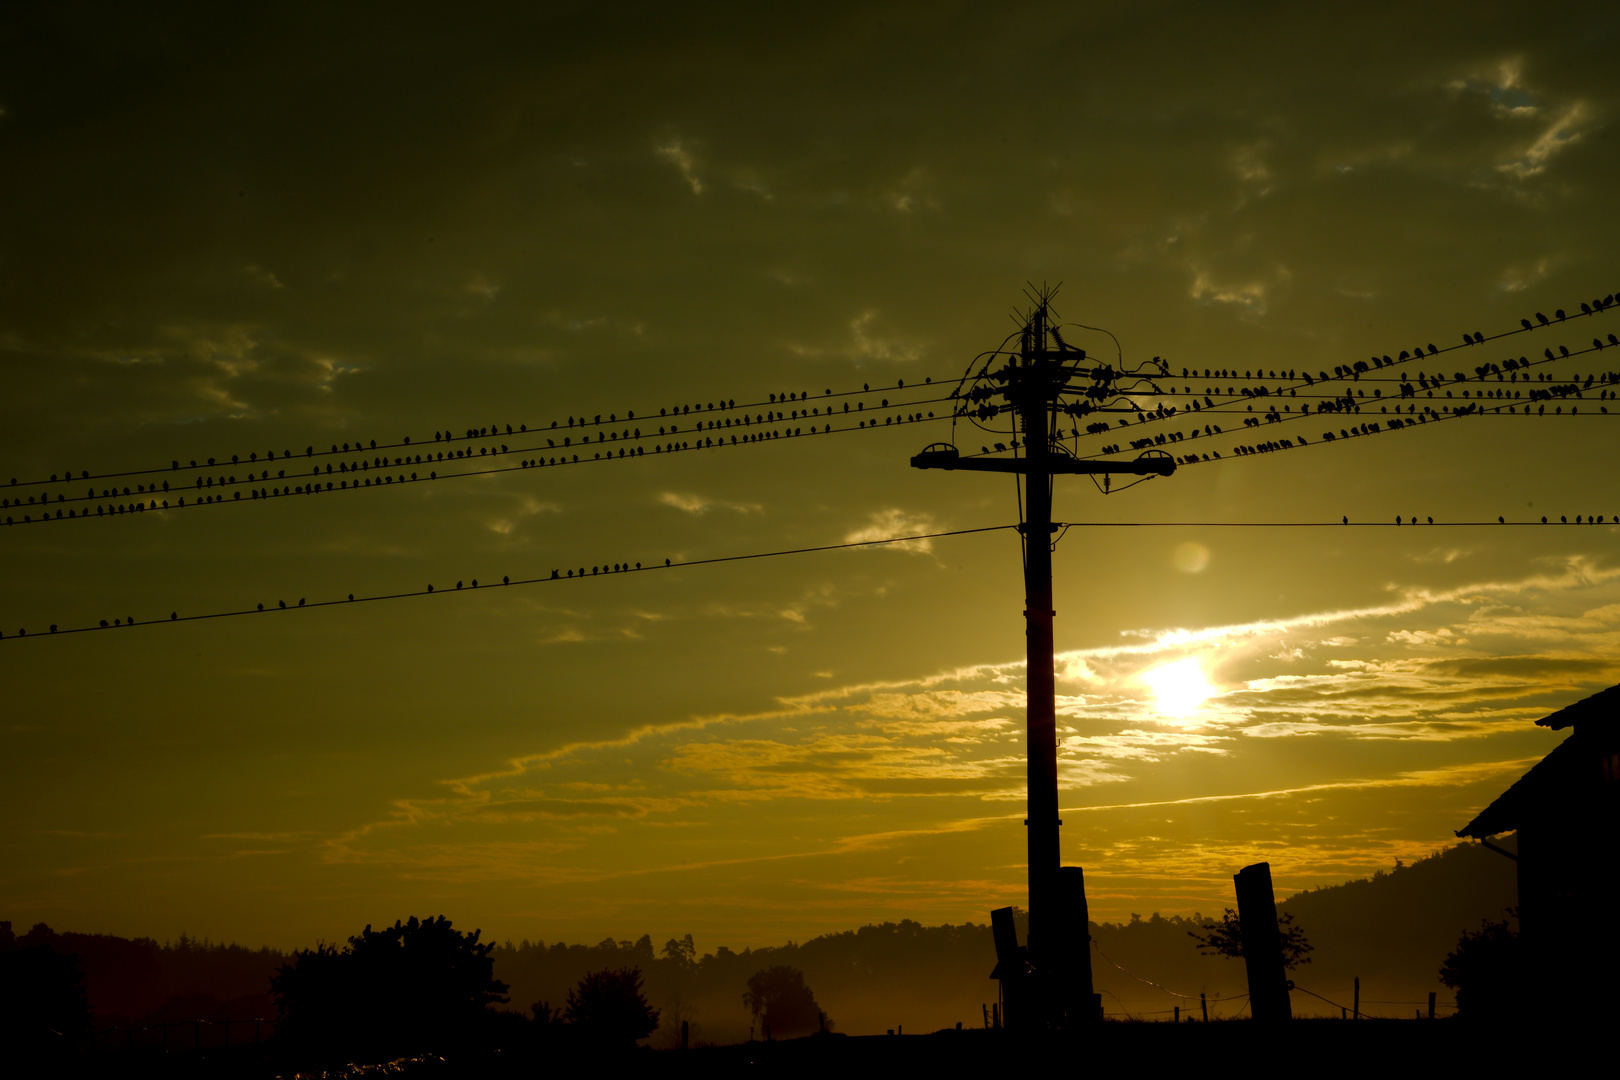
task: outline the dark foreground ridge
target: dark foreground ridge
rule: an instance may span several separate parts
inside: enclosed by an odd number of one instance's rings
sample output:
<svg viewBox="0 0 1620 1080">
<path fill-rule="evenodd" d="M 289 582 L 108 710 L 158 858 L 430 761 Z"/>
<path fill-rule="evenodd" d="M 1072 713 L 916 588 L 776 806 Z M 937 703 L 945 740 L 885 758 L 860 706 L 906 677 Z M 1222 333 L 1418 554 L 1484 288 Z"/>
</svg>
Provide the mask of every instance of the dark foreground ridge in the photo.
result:
<svg viewBox="0 0 1620 1080">
<path fill-rule="evenodd" d="M 1127 1075 L 1216 1066 L 1337 1075 L 1368 1069 L 1500 1071 L 1535 1066 L 1555 1045 L 1561 1057 L 1598 1040 L 1597 1030 L 1572 1024 L 1528 1024 L 1511 1029 L 1447 1020 L 1299 1020 L 1275 1027 L 1242 1020 L 1196 1023 L 1105 1021 L 1076 1033 L 1027 1036 L 987 1029 L 948 1030 L 922 1035 L 814 1035 L 799 1039 L 680 1050 L 637 1050 L 612 1054 L 484 1052 L 459 1058 L 426 1057 L 373 1063 L 351 1062 L 295 1070 L 250 1047 L 196 1057 L 96 1055 L 78 1062 L 80 1069 L 55 1075 L 198 1078 L 217 1080 L 332 1080 L 378 1076 L 447 1080 L 506 1080 L 595 1067 L 611 1068 L 615 1074 L 677 1077 L 873 1075 L 988 1075 L 1006 1070 L 1110 1068 Z"/>
</svg>

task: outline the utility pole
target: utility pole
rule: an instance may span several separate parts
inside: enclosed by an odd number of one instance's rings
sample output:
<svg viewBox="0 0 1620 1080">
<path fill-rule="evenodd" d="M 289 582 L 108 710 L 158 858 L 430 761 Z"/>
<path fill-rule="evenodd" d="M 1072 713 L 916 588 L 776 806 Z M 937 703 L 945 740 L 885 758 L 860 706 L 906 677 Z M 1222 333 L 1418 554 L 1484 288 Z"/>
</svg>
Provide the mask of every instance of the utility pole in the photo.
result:
<svg viewBox="0 0 1620 1080">
<path fill-rule="evenodd" d="M 1176 464 L 1168 454 L 1148 455 L 1131 460 L 1091 461 L 1076 459 L 1061 443 L 1060 419 L 1102 412 L 1141 412 L 1135 407 L 1109 404 L 1125 393 L 1114 386 L 1125 374 L 1105 365 L 1087 364 L 1086 351 L 1068 346 L 1051 324 L 1051 290 L 1041 290 L 1021 329 L 1016 352 L 993 353 L 972 387 L 959 388 L 957 415 L 986 422 L 1001 414 L 1013 418 L 1023 438 L 1022 457 L 964 457 L 954 444 L 936 444 L 910 459 L 915 468 L 1015 473 L 1026 477 L 1022 533 L 1025 569 L 1027 818 L 1029 910 L 1028 957 L 1035 981 L 1031 1016 L 1008 1018 L 1025 1028 L 1061 1023 L 1064 1003 L 1092 993 L 1088 977 L 1083 988 L 1069 986 L 1079 965 L 1071 958 L 1064 964 L 1060 832 L 1055 711 L 1054 605 L 1052 579 L 1052 483 L 1054 474 L 1172 474 Z M 1063 403 L 1064 394 L 1079 396 L 1079 402 Z M 1000 356 L 1007 357 L 1005 366 L 991 370 Z"/>
</svg>

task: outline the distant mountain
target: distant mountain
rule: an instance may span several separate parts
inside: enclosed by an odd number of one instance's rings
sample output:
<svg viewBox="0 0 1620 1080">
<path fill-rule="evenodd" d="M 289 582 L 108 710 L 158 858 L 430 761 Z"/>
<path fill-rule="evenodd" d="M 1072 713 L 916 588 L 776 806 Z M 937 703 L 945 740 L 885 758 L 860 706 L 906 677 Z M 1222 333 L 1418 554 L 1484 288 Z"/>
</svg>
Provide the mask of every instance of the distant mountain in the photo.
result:
<svg viewBox="0 0 1620 1080">
<path fill-rule="evenodd" d="M 777 964 L 798 968 L 838 1029 L 857 1035 L 895 1028 L 920 1033 L 954 1025 L 978 1026 L 998 990 L 988 975 L 996 960 L 990 930 L 983 924 L 929 927 L 904 920 L 767 948 L 697 954 L 689 937 L 656 951 L 650 937 L 588 946 L 526 942 L 495 947 L 495 977 L 511 983 L 511 1010 L 524 1011 L 538 1000 L 560 1006 L 585 972 L 635 966 L 643 970 L 648 998 L 666 1021 L 654 1045 L 678 1042 L 679 1021 L 690 1020 L 694 1041 L 732 1042 L 748 1037 L 751 1019 L 741 1000 L 749 975 Z M 1462 933 L 1516 904 L 1514 863 L 1479 845 L 1468 843 L 1360 880 L 1296 894 L 1281 903 L 1314 946 L 1312 961 L 1293 972 L 1295 1015 L 1338 1015 L 1334 1003 L 1351 1004 L 1354 978 L 1361 977 L 1363 1010 L 1367 1015 L 1410 1017 L 1434 990 L 1442 1008 L 1453 1004 L 1436 973 Z M 79 957 L 97 1028 L 144 1021 L 274 1017 L 268 980 L 289 954 L 181 939 L 175 943 L 53 931 L 42 925 L 14 938 L 9 923 L 0 923 L 0 947 L 41 943 Z M 1200 1016 L 1199 993 L 1207 994 L 1212 1019 L 1245 1015 L 1243 963 L 1200 954 L 1188 932 L 1199 928 L 1196 919 L 1155 915 L 1121 924 L 1091 924 L 1094 983 L 1108 1016 L 1168 1019 L 1179 1005 L 1184 1019 Z"/>
<path fill-rule="evenodd" d="M 0 921 L 0 948 L 46 946 L 59 953 L 77 956 L 95 1028 L 181 1020 L 236 1020 L 275 1016 L 275 1007 L 269 993 L 270 976 L 291 957 L 271 949 L 255 949 L 196 940 L 183 935 L 177 942 L 161 944 L 146 938 L 128 939 L 111 935 L 57 932 L 41 922 L 23 935 L 14 935 L 9 921 Z"/>
<path fill-rule="evenodd" d="M 1452 1004 L 1450 993 L 1438 982 L 1438 969 L 1465 930 L 1477 930 L 1482 920 L 1503 919 L 1505 909 L 1517 905 L 1516 865 L 1506 857 L 1477 844 L 1462 844 L 1366 879 L 1296 894 L 1278 906 L 1291 913 L 1316 947 L 1312 963 L 1296 972 L 1295 983 L 1347 1003 L 1356 977 L 1361 977 L 1363 1001 L 1391 1001 L 1373 1010 L 1381 1015 L 1409 1016 L 1417 1003 L 1397 1007 L 1394 1002 L 1425 1002 L 1428 991 L 1436 991 L 1442 1004 Z M 1498 845 L 1516 853 L 1515 836 Z M 1296 994 L 1296 1011 L 1303 1002 Z"/>
<path fill-rule="evenodd" d="M 1464 930 L 1477 929 L 1482 920 L 1497 920 L 1516 902 L 1516 874 L 1512 861 L 1477 844 L 1463 844 L 1446 849 L 1410 865 L 1399 863 L 1368 878 L 1299 893 L 1279 903 L 1279 911 L 1291 914 L 1314 948 L 1310 961 L 1290 974 L 1298 988 L 1292 998 L 1295 1015 L 1339 1015 L 1333 1004 L 1353 1005 L 1355 978 L 1361 978 L 1363 1014 L 1407 1018 L 1426 1006 L 1428 992 L 1434 991 L 1443 1015 L 1455 1001 L 1438 979 L 1438 970 Z M 1222 997 L 1243 995 L 1247 980 L 1241 960 L 1199 956 L 1188 931 L 1198 929 L 1195 920 L 1154 917 L 1125 924 L 1092 924 L 1094 980 L 1107 1012 L 1153 1017 L 1166 1015 L 1179 1003 L 1185 1016 L 1197 1014 L 1199 991 Z M 1241 1014 L 1242 1002 L 1212 1004 L 1212 1017 Z M 1512 838 L 1500 845 L 1515 851 Z"/>
</svg>

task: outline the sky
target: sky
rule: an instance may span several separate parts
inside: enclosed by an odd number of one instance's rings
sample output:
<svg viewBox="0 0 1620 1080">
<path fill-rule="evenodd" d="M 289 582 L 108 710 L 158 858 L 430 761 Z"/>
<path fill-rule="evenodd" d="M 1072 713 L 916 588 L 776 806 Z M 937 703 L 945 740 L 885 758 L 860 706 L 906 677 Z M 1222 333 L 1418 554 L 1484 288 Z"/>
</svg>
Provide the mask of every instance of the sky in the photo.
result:
<svg viewBox="0 0 1620 1080">
<path fill-rule="evenodd" d="M 0 16 L 0 518 L 0 738 L 0 914 L 23 926 L 303 947 L 417 913 L 514 941 L 694 936 L 700 951 L 779 943 L 878 921 L 979 922 L 1024 894 L 1022 561 L 1008 476 L 911 469 L 910 456 L 938 441 L 974 454 L 997 437 L 949 419 L 957 380 L 1016 328 L 1031 286 L 1053 286 L 1066 340 L 1127 369 L 1162 359 L 1169 433 L 1207 396 L 1226 430 L 1168 448 L 1200 460 L 1135 486 L 1059 478 L 1054 566 L 1064 861 L 1085 867 L 1093 918 L 1220 911 L 1241 866 L 1267 859 L 1280 894 L 1343 881 L 1434 851 L 1560 739 L 1531 721 L 1620 680 L 1620 497 L 1606 335 L 1620 331 L 1620 310 L 1580 311 L 1616 291 L 1617 18 L 1611 5 L 1366 5 L 1042 4 L 552 5 L 31 5 Z M 1309 388 L 1300 379 L 1417 348 L 1423 357 Z M 1380 397 L 1442 374 L 1396 430 Z M 930 540 L 723 562 L 703 561 L 939 532 Z M 1348 387 L 1371 436 L 1315 412 Z M 1244 426 L 1279 401 L 1294 406 L 1272 432 Z M 1581 384 L 1531 415 L 1530 391 Z M 1275 395 L 1253 414 L 1236 388 Z M 1123 438 L 1071 439 L 1082 456 Z"/>
</svg>

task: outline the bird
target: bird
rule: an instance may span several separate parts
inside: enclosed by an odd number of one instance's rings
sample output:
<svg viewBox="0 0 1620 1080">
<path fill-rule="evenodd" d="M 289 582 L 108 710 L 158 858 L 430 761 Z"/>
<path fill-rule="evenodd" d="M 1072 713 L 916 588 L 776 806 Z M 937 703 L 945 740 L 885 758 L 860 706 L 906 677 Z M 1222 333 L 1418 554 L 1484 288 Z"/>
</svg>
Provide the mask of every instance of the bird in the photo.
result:
<svg viewBox="0 0 1620 1080">
<path fill-rule="evenodd" d="M 477 588 L 478 584 L 477 579 L 471 579 L 471 588 Z"/>
<path fill-rule="evenodd" d="M 1437 348 L 1432 342 L 1428 346 L 1428 351 L 1431 355 L 1433 354 L 1437 354 L 1439 350 Z"/>
<path fill-rule="evenodd" d="M 1562 308 L 1555 310 L 1554 317 L 1560 321 L 1564 321 L 1566 317 L 1564 310 Z"/>
<path fill-rule="evenodd" d="M 427 584 L 427 591 L 430 595 L 434 590 L 433 584 Z"/>
<path fill-rule="evenodd" d="M 259 603 L 257 606 L 258 611 L 262 612 L 264 609 L 263 603 Z M 105 623 L 102 624 L 105 625 Z"/>
<path fill-rule="evenodd" d="M 1345 516 L 1341 519 L 1344 525 L 1348 525 L 1348 518 L 1349 517 Z"/>
<path fill-rule="evenodd" d="M 1532 329 L 1532 325 L 1529 319 L 1522 317 L 1521 322 L 1523 329 L 1528 330 Z"/>
<path fill-rule="evenodd" d="M 177 620 L 177 612 L 171 612 L 171 621 Z"/>
<path fill-rule="evenodd" d="M 1560 353 L 1563 357 L 1567 358 L 1569 355 L 1569 351 L 1566 346 L 1560 345 L 1559 347 Z"/>
<path fill-rule="evenodd" d="M 1544 350 L 1545 358 L 1549 360 L 1553 359 L 1554 355 L 1550 347 Z"/>
<path fill-rule="evenodd" d="M 456 584 L 456 589 L 460 590 L 463 586 L 463 582 L 458 580 Z"/>
<path fill-rule="evenodd" d="M 1540 325 L 1544 326 L 1549 325 L 1550 320 L 1543 313 L 1537 312 L 1535 316 Z"/>
<path fill-rule="evenodd" d="M 1546 524 L 1548 523 L 1548 519 L 1546 516 L 1542 516 L 1541 523 Z"/>
<path fill-rule="evenodd" d="M 1582 302 L 1581 307 L 1584 314 L 1589 315 L 1593 313 L 1592 307 L 1586 302 Z"/>
<path fill-rule="evenodd" d="M 667 558 L 666 558 L 665 562 L 665 566 L 667 567 L 671 565 L 671 560 Z"/>
<path fill-rule="evenodd" d="M 1567 516 L 1561 515 L 1560 519 L 1562 523 L 1567 524 L 1568 520 Z"/>
<path fill-rule="evenodd" d="M 1500 524 L 1505 524 L 1505 517 L 1499 516 L 1498 520 Z"/>
<path fill-rule="evenodd" d="M 503 576 L 503 585 L 510 585 L 510 580 L 509 576 Z"/>
<path fill-rule="evenodd" d="M 305 606 L 305 598 L 300 598 L 298 602 L 298 606 L 301 607 Z"/>
<path fill-rule="evenodd" d="M 99 623 L 101 627 L 105 628 L 109 626 L 107 620 L 103 619 Z M 261 609 L 262 611 L 262 604 Z"/>
<path fill-rule="evenodd" d="M 1432 516 L 1427 517 L 1427 522 L 1432 525 L 1435 522 Z"/>
<path fill-rule="evenodd" d="M 279 602 L 279 607 L 284 610 L 287 606 L 284 600 Z"/>
<path fill-rule="evenodd" d="M 1402 517 L 1398 514 L 1395 520 L 1398 526 L 1402 524 Z"/>
</svg>

